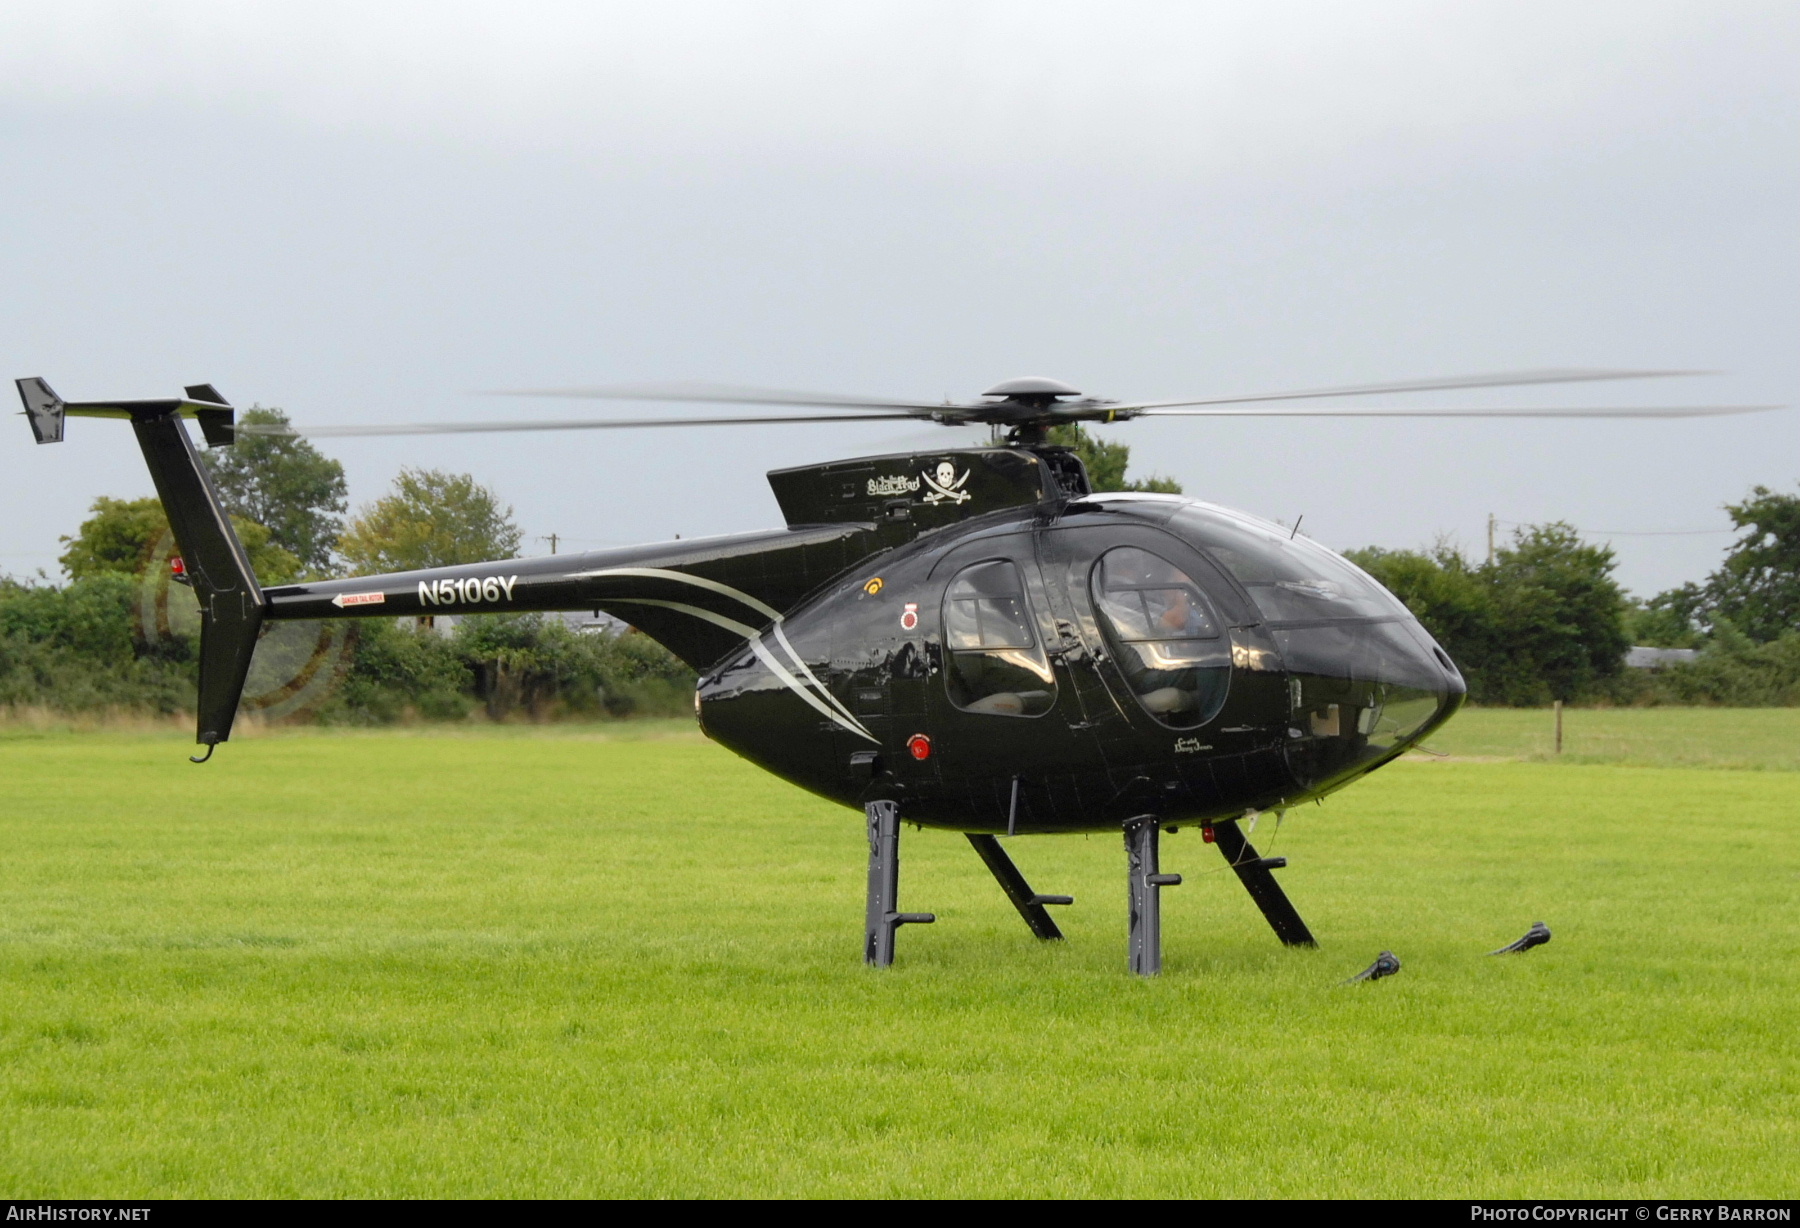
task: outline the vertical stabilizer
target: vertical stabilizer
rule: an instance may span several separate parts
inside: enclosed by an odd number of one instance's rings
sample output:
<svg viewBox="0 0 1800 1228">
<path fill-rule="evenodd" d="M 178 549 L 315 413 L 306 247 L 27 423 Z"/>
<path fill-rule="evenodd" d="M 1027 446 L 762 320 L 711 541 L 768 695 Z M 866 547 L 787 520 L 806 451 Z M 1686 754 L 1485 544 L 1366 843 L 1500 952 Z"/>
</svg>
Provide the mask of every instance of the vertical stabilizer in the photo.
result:
<svg viewBox="0 0 1800 1228">
<path fill-rule="evenodd" d="M 210 747 L 228 739 L 267 605 L 243 548 L 202 465 L 196 448 L 176 412 L 133 418 L 133 426 L 182 555 L 185 569 L 200 603 L 202 626 L 197 742 Z"/>
</svg>

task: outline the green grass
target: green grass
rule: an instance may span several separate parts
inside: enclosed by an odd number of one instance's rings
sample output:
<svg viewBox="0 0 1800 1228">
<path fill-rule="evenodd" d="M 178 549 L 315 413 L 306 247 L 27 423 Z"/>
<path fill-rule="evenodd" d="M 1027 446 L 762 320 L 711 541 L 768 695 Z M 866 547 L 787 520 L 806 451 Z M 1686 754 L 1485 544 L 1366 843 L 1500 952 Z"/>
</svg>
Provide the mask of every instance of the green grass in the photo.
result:
<svg viewBox="0 0 1800 1228">
<path fill-rule="evenodd" d="M 1615 763 L 1645 766 L 1719 767 L 1749 769 L 1800 770 L 1800 708 L 1733 709 L 1721 708 L 1569 708 L 1564 711 L 1564 743 L 1561 757 L 1554 755 L 1554 719 L 1551 709 L 1466 709 L 1426 743 L 1431 749 L 1456 756 L 1516 758 L 1567 763 Z"/>
<path fill-rule="evenodd" d="M 1165 841 L 1165 865 L 1189 880 L 1165 895 L 1167 974 L 1145 982 L 1125 972 L 1123 855 L 1114 837 L 1020 838 L 1011 847 L 1039 890 L 1074 893 L 1063 944 L 1034 943 L 960 836 L 906 831 L 903 906 L 937 911 L 940 924 L 902 930 L 897 967 L 876 973 L 859 964 L 865 845 L 858 816 L 803 795 L 670 725 L 605 730 L 279 734 L 232 743 L 204 768 L 169 734 L 12 731 L 0 741 L 0 1197 L 292 1195 L 1320 1195 L 1793 1197 L 1799 1187 L 1800 773 L 1473 762 L 1404 762 L 1287 821 L 1274 849 L 1293 858 L 1283 880 L 1324 946 L 1285 951 L 1192 829 Z M 1517 958 L 1484 957 L 1541 917 L 1557 932 L 1550 946 Z M 1395 979 L 1337 988 L 1385 947 L 1406 961 Z"/>
</svg>

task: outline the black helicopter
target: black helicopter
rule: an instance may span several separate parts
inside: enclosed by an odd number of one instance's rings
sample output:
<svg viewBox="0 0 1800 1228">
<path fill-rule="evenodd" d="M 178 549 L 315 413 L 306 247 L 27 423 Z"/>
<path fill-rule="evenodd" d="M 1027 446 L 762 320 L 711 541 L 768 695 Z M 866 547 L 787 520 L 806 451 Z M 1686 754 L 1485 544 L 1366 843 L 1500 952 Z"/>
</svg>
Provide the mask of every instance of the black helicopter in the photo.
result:
<svg viewBox="0 0 1800 1228">
<path fill-rule="evenodd" d="M 864 959 L 891 964 L 897 927 L 936 919 L 897 906 L 900 822 L 963 831 L 1036 937 L 1062 937 L 1046 908 L 1073 900 L 1034 892 L 996 838 L 1001 834 L 1123 831 L 1128 863 L 1131 970 L 1160 971 L 1160 888 L 1181 882 L 1158 867 L 1158 832 L 1191 823 L 1216 844 L 1284 944 L 1313 945 L 1313 936 L 1271 875 L 1286 859 L 1258 856 L 1238 820 L 1319 798 L 1390 762 L 1451 717 L 1466 692 L 1459 670 L 1402 603 L 1342 556 L 1272 522 L 1186 497 L 1094 493 L 1078 455 L 1047 442 L 1052 426 L 1163 415 L 1545 416 L 1682 417 L 1749 412 L 1766 406 L 1586 409 L 1312 409 L 1268 404 L 1344 396 L 1640 378 L 1689 372 L 1554 370 L 1123 405 L 1035 376 L 998 384 L 975 402 L 938 404 L 696 384 L 541 390 L 527 395 L 780 405 L 836 412 L 751 417 L 594 420 L 328 427 L 302 433 L 323 436 L 900 419 L 992 426 L 994 446 L 857 458 L 769 473 L 786 527 L 739 535 L 263 588 L 258 582 L 181 419 L 196 418 L 209 446 L 229 445 L 239 433 L 296 434 L 290 427 L 236 427 L 233 409 L 211 385 L 188 386 L 182 399 L 64 402 L 39 378 L 16 381 L 38 443 L 60 442 L 66 415 L 131 420 L 182 555 L 173 563 L 200 600 L 202 627 L 197 739 L 207 752 L 228 739 L 260 629 L 276 620 L 593 609 L 616 616 L 656 639 L 700 672 L 694 705 L 704 734 L 778 776 L 865 813 L 870 851 Z"/>
</svg>

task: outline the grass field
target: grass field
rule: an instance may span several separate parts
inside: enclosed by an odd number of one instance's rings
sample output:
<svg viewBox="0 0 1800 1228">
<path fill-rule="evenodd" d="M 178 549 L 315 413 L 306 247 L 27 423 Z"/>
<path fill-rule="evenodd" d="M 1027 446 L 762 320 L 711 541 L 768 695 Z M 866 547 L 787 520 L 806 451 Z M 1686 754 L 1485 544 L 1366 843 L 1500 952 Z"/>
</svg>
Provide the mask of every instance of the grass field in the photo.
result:
<svg viewBox="0 0 1800 1228">
<path fill-rule="evenodd" d="M 1564 712 L 1564 748 L 1560 758 L 1553 753 L 1554 721 L 1549 709 L 1466 709 L 1426 743 L 1432 750 L 1460 757 L 1498 757 L 1579 764 L 1800 770 L 1800 709 L 1641 708 L 1569 709 Z"/>
<path fill-rule="evenodd" d="M 1165 840 L 1165 865 L 1189 881 L 1165 894 L 1166 975 L 1144 982 L 1125 972 L 1123 855 L 1115 838 L 1020 838 L 1011 847 L 1038 890 L 1074 893 L 1063 945 L 1034 943 L 960 836 L 906 831 L 902 903 L 941 919 L 900 933 L 900 963 L 879 974 L 859 964 L 865 846 L 859 816 L 799 794 L 674 725 L 475 732 L 281 733 L 235 742 L 198 768 L 168 734 L 0 729 L 0 1196 L 419 1195 L 1320 1195 L 1793 1197 L 1800 1188 L 1800 772 L 1471 761 L 1533 753 L 1526 714 L 1468 713 L 1436 740 L 1452 760 L 1400 763 L 1284 824 L 1285 884 L 1324 944 L 1318 951 L 1284 951 L 1196 831 Z M 1695 761 L 1787 765 L 1793 713 L 1657 713 L 1634 731 Z M 1557 932 L 1550 946 L 1515 959 L 1485 957 L 1541 917 Z M 1406 961 L 1399 977 L 1336 987 L 1386 946 Z"/>
</svg>

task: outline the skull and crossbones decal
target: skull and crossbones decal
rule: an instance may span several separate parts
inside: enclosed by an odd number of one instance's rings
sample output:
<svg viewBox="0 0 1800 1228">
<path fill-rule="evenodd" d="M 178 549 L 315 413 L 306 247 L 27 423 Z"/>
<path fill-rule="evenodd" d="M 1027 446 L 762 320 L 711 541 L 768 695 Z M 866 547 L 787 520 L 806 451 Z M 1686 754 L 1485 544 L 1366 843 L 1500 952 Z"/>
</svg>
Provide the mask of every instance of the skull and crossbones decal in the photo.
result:
<svg viewBox="0 0 1800 1228">
<path fill-rule="evenodd" d="M 962 488 L 969 479 L 970 471 L 966 470 L 958 477 L 952 462 L 944 461 L 935 466 L 935 474 L 930 470 L 922 471 L 921 476 L 931 493 L 924 495 L 923 502 L 933 504 L 948 501 L 960 504 L 971 499 L 971 494 Z"/>
</svg>

